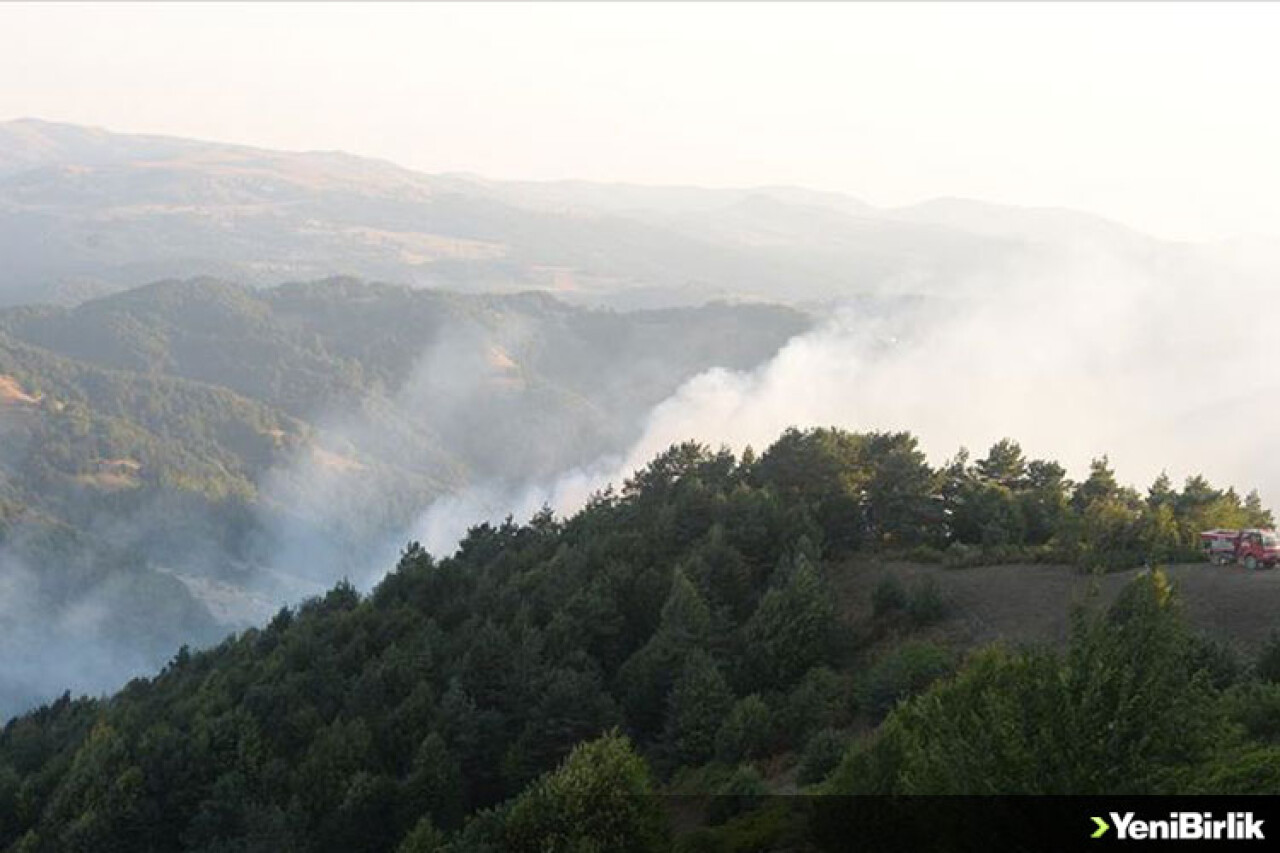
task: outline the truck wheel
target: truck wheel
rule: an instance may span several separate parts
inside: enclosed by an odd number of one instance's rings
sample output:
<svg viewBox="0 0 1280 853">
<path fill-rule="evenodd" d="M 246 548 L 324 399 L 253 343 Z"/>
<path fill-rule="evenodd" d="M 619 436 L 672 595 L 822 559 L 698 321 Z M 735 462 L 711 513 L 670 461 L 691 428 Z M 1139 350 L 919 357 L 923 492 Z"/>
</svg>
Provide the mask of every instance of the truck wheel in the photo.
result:
<svg viewBox="0 0 1280 853">
<path fill-rule="evenodd" d="M 1254 570 L 1258 569 L 1258 561 L 1252 556 L 1245 557 L 1244 564 L 1245 568 L 1249 570 Z"/>
</svg>

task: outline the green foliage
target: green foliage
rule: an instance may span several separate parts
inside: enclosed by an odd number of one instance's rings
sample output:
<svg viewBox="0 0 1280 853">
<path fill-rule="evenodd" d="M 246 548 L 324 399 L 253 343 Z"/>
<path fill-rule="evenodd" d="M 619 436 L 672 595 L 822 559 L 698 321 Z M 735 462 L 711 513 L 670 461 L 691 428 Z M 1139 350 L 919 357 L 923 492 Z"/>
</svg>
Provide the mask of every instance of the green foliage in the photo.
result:
<svg viewBox="0 0 1280 853">
<path fill-rule="evenodd" d="M 787 686 L 812 667 L 827 661 L 832 651 L 836 627 L 833 597 L 819 567 L 802 554 L 780 567 L 773 586 L 763 597 L 758 607 L 743 629 L 744 641 L 750 652 L 747 664 L 754 676 L 751 683 L 756 686 Z"/>
<path fill-rule="evenodd" d="M 396 853 L 437 853 L 445 849 L 445 837 L 431 822 L 430 817 L 423 817 L 414 827 L 396 849 Z"/>
<path fill-rule="evenodd" d="M 718 750 L 747 759 L 805 741 L 809 731 L 848 720 L 847 679 L 829 670 L 835 603 L 805 513 L 781 501 L 729 454 L 687 446 L 665 456 L 623 495 L 604 493 L 564 522 L 543 513 L 526 524 L 480 525 L 470 530 L 454 556 L 438 560 L 411 543 L 394 571 L 366 598 L 345 583 L 209 650 L 180 652 L 155 679 L 139 681 L 110 702 L 62 703 L 21 718 L 0 732 L 1 806 L 17 818 L 0 829 L 0 850 L 28 837 L 59 845 L 74 825 L 95 839 L 121 822 L 143 828 L 135 847 L 214 849 L 247 837 L 312 850 L 395 849 L 424 818 L 460 849 L 501 848 L 502 808 L 583 742 L 619 724 L 667 771 L 706 761 Z M 129 823 L 144 811 L 164 819 Z M 89 809 L 95 803 L 119 804 L 119 810 Z"/>
<path fill-rule="evenodd" d="M 1245 676 L 1246 668 L 1238 653 L 1225 642 L 1197 633 L 1189 638 L 1190 648 L 1189 652 L 1190 664 L 1193 668 L 1203 671 L 1211 687 L 1217 691 L 1225 690 L 1240 681 Z"/>
<path fill-rule="evenodd" d="M 876 720 L 882 719 L 898 703 L 921 692 L 935 681 L 951 673 L 955 665 L 951 654 L 945 649 L 934 644 L 921 641 L 909 641 L 877 661 L 864 675 L 860 690 L 860 706 Z"/>
<path fill-rule="evenodd" d="M 681 571 L 676 571 L 672 578 L 670 590 L 662 608 L 657 629 L 646 643 L 620 669 L 618 678 L 624 697 L 624 708 L 642 733 L 655 733 L 661 726 L 664 699 L 670 691 L 675 677 L 688 655 L 708 642 L 711 629 L 710 611 L 700 592 Z"/>
<path fill-rule="evenodd" d="M 925 576 L 913 584 L 908 594 L 906 611 L 914 624 L 924 626 L 941 620 L 946 614 L 948 608 L 936 580 L 930 576 Z"/>
<path fill-rule="evenodd" d="M 904 559 L 910 562 L 928 564 L 942 564 L 946 562 L 946 553 L 934 545 L 917 545 L 904 552 Z"/>
<path fill-rule="evenodd" d="M 1072 503 L 1078 511 L 1083 511 L 1096 502 L 1116 500 L 1123 495 L 1107 456 L 1091 460 L 1089 477 L 1077 487 L 1072 496 Z"/>
<path fill-rule="evenodd" d="M 1242 726 L 1247 735 L 1254 740 L 1280 745 L 1280 684 L 1273 682 L 1245 682 L 1234 686 L 1223 695 L 1224 711 L 1230 720 Z"/>
<path fill-rule="evenodd" d="M 1259 653 L 1254 665 L 1254 672 L 1261 680 L 1272 683 L 1280 683 L 1280 632 L 1273 631 Z"/>
<path fill-rule="evenodd" d="M 780 723 L 780 734 L 784 743 L 795 748 L 803 745 L 810 734 L 820 729 L 840 726 L 848 722 L 851 712 L 851 689 L 848 676 L 834 671 L 827 667 L 815 667 L 806 674 L 786 698 L 781 710 Z"/>
<path fill-rule="evenodd" d="M 772 752 L 774 745 L 774 720 L 772 712 L 759 695 L 753 694 L 737 701 L 716 734 L 716 757 L 721 761 L 732 764 L 765 756 Z"/>
<path fill-rule="evenodd" d="M 906 589 L 899 577 L 894 574 L 885 574 L 877 583 L 872 592 L 872 601 L 873 615 L 879 617 L 905 610 L 909 601 Z"/>
<path fill-rule="evenodd" d="M 895 709 L 872 744 L 851 752 L 831 779 L 832 790 L 913 793 L 1157 793 L 1183 790 L 1195 776 L 1196 768 L 1213 757 L 1227 729 L 1205 672 L 1195 666 L 1190 640 L 1166 582 L 1154 573 L 1133 581 L 1106 615 L 1080 618 L 1065 657 L 1034 651 L 1011 653 L 997 648 L 975 656 L 959 675 Z"/>
<path fill-rule="evenodd" d="M 721 824 L 738 815 L 754 809 L 768 792 L 760 773 L 751 765 L 738 765 L 732 772 L 715 790 L 707 809 L 707 821 L 711 824 Z"/>
<path fill-rule="evenodd" d="M 504 849 L 515 852 L 561 850 L 576 853 L 605 853 L 611 851 L 642 853 L 667 849 L 665 819 L 659 800 L 650 796 L 651 784 L 646 766 L 625 737 L 612 733 L 577 747 L 559 768 L 543 777 L 513 803 L 507 815 L 503 835 Z"/>
<path fill-rule="evenodd" d="M 1214 527 L 1269 527 L 1273 521 L 1254 492 L 1242 502 L 1233 490 L 1220 491 L 1212 488 L 1203 477 L 1189 477 L 1182 491 L 1176 490 L 1164 474 L 1151 486 L 1145 499 L 1119 484 L 1106 456 L 1092 461 L 1088 478 L 1074 486 L 1059 463 L 1045 460 L 1025 460 L 1017 444 L 1006 438 L 991 448 L 987 457 L 972 464 L 963 450 L 937 473 L 937 489 L 946 523 L 947 565 L 957 567 L 1013 562 L 1072 561 L 1087 569 L 1113 570 L 1166 561 L 1200 559 L 1198 532 Z"/>
<path fill-rule="evenodd" d="M 1228 752 L 1210 763 L 1193 781 L 1188 792 L 1222 795 L 1252 796 L 1280 794 L 1280 746 L 1249 746 L 1239 751 Z"/>
<path fill-rule="evenodd" d="M 753 851 L 766 851 L 803 850 L 809 836 L 802 811 L 781 799 L 774 799 L 760 808 L 749 809 L 719 826 L 701 828 L 683 834 L 677 839 L 673 850 L 677 853 L 749 853 Z"/>
<path fill-rule="evenodd" d="M 668 751 L 674 762 L 680 765 L 697 765 L 709 760 L 715 752 L 717 733 L 734 703 L 731 689 L 711 658 L 701 651 L 696 651 L 689 656 L 669 695 L 664 737 Z"/>
<path fill-rule="evenodd" d="M 619 724 L 621 718 L 615 702 L 605 691 L 595 673 L 564 669 L 555 671 L 548 676 L 541 696 L 529 711 L 522 729 L 504 759 L 505 774 L 509 787 L 518 789 L 535 776 L 539 770 L 552 765 L 568 754 L 574 745 L 593 738 Z"/>
<path fill-rule="evenodd" d="M 423 740 L 415 754 L 407 776 L 403 782 L 403 799 L 406 810 L 416 815 L 423 815 L 418 825 L 425 823 L 434 831 L 436 826 L 453 829 L 462 823 L 463 809 L 462 793 L 464 787 L 459 763 L 439 732 L 431 731 Z"/>
<path fill-rule="evenodd" d="M 839 731 L 827 728 L 816 732 L 809 740 L 802 753 L 797 776 L 797 780 L 804 785 L 816 784 L 826 778 L 839 764 L 844 755 L 848 739 Z"/>
<path fill-rule="evenodd" d="M 789 307 L 718 305 L 657 311 L 611 312 L 571 307 L 544 295 L 479 296 L 337 279 L 262 288 L 207 279 L 159 283 L 64 308 L 41 306 L 0 310 L 0 383 L 16 382 L 25 398 L 17 407 L 2 401 L 6 453 L 0 453 L 0 536 L 8 554 L 41 571 L 35 611 L 71 606 L 88 590 L 126 588 L 123 598 L 154 603 L 154 612 L 132 624 L 104 626 L 103 634 L 126 638 L 104 658 L 162 662 L 181 642 L 214 645 L 222 633 L 175 575 L 259 590 L 248 570 L 281 559 L 327 558 L 319 573 L 364 566 L 389 538 L 410 527 L 431 500 L 478 481 L 539 479 L 618 451 L 619 436 L 687 378 L 712 366 L 751 368 L 811 321 Z M 451 367 L 476 380 L 450 385 L 422 368 L 422 353 L 447 350 Z M 0 685 L 0 715 L 27 708 L 42 692 Z M 40 649 L 58 646 L 53 619 L 30 626 Z M 355 427 L 318 428 L 316 419 Z M 773 539 L 768 525 L 749 534 Z"/>
<path fill-rule="evenodd" d="M 806 506 L 822 530 L 824 540 L 834 551 L 846 551 L 868 546 L 917 544 L 925 540 L 937 517 L 932 497 L 933 475 L 914 437 L 906 433 L 883 433 L 853 434 L 834 429 L 788 430 L 763 454 L 753 470 L 756 480 L 773 488 L 782 499 Z"/>
<path fill-rule="evenodd" d="M 1066 654 L 994 649 L 978 653 L 959 670 L 947 651 L 910 640 L 858 672 L 840 645 L 830 555 L 848 547 L 908 548 L 910 526 L 888 509 L 907 506 L 924 527 L 919 540 L 990 555 L 993 547 L 953 540 L 952 519 L 877 484 L 882 450 L 914 470 L 911 441 L 828 431 L 795 432 L 754 461 L 692 443 L 662 454 L 620 492 L 602 491 L 572 518 L 477 525 L 449 558 L 436 559 L 414 544 L 368 597 L 346 583 L 204 651 L 180 650 L 163 671 L 102 701 L 64 699 L 9 722 L 0 733 L 0 849 L 304 850 L 313 853 L 440 846 L 452 850 L 607 849 L 620 827 L 653 818 L 635 792 L 650 789 L 644 755 L 664 776 L 715 790 L 726 775 L 760 779 L 708 761 L 759 763 L 785 750 L 799 752 L 804 781 L 827 774 L 847 732 L 887 714 L 879 729 L 850 746 L 823 786 L 839 793 L 1172 792 L 1208 778 L 1234 790 L 1253 778 L 1262 784 L 1275 696 L 1260 682 L 1249 682 L 1230 652 L 1187 633 L 1166 578 L 1146 574 L 1104 615 L 1080 616 Z M 1019 556 L 1071 549 L 1092 559 L 1171 532 L 1142 522 L 1171 507 L 1179 541 L 1186 531 L 1180 492 L 1163 486 L 1147 501 L 1094 477 L 1093 496 L 1078 509 L 1059 469 L 1035 460 L 1020 465 L 1007 445 L 977 468 L 962 458 L 929 478 L 927 507 L 959 511 L 976 489 L 1008 489 L 1024 514 L 1032 492 L 1055 526 L 1052 544 L 1010 543 Z M 942 617 L 945 604 L 926 574 L 919 585 L 881 581 L 875 607 L 881 615 L 902 610 L 905 631 Z M 741 814 L 700 839 L 710 846 L 789 836 L 794 827 L 767 809 Z M 600 789 L 621 792 L 596 816 L 591 801 Z M 1254 670 L 1270 679 L 1266 654 Z"/>
</svg>

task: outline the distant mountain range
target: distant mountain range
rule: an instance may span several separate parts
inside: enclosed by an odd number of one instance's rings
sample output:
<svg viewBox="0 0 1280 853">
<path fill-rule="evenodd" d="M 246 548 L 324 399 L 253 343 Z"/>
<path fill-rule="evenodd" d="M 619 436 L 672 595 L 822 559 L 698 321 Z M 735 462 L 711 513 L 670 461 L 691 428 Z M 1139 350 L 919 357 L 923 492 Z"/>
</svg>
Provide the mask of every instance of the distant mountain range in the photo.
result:
<svg viewBox="0 0 1280 853">
<path fill-rule="evenodd" d="M 163 137 L 120 134 L 23 118 L 0 124 L 0 304 L 43 302 L 67 304 L 158 279 L 207 275 L 258 285 L 344 274 L 405 284 L 473 292 L 552 291 L 565 300 L 627 307 L 696 304 L 715 297 L 817 303 L 859 295 L 951 293 L 982 272 L 1084 240 L 1127 252 L 1150 253 L 1157 242 L 1108 221 L 1068 211 L 1003 207 L 961 200 L 940 200 L 906 208 L 877 209 L 845 195 L 776 187 L 730 190 L 559 182 L 501 182 L 460 174 L 426 175 L 377 160 L 330 152 L 291 153 Z"/>
</svg>

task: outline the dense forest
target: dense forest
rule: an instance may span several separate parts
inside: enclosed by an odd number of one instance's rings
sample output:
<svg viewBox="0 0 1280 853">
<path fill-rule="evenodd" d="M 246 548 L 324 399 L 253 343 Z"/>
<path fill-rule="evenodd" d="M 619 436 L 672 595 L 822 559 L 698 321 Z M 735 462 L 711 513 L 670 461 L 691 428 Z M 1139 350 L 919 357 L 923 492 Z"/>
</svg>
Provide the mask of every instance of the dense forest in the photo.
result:
<svg viewBox="0 0 1280 853">
<path fill-rule="evenodd" d="M 542 477 L 626 447 L 641 416 L 688 378 L 712 366 L 739 369 L 753 367 L 811 324 L 806 314 L 782 306 L 713 304 L 697 308 L 626 312 L 575 308 L 542 294 L 474 296 L 336 278 L 259 290 L 210 278 L 161 282 L 67 308 L 32 306 L 0 310 L 0 371 L 13 396 L 0 396 L 0 405 L 20 410 L 40 425 L 27 457 L 41 474 L 91 475 L 110 454 L 138 456 L 138 486 L 163 485 L 216 498 L 255 494 L 255 476 L 302 443 L 349 455 L 369 469 L 412 464 L 411 489 L 429 494 L 500 471 Z M 492 447 L 477 439 L 478 424 L 498 432 L 511 419 L 547 449 L 527 459 L 493 459 Z M 393 436 L 395 451 L 333 433 L 338 414 L 367 416 L 371 432 Z M 6 470 L 15 485 L 43 495 L 54 482 L 48 477 L 32 485 Z M 556 435 L 572 434 L 570 447 Z M 450 385 L 435 373 L 452 374 Z"/>
<path fill-rule="evenodd" d="M 1026 459 L 1016 442 L 1003 440 L 978 460 L 963 454 L 933 469 L 910 434 L 790 430 L 760 454 L 678 444 L 567 519 L 545 510 L 526 522 L 475 525 L 451 556 L 439 558 L 410 543 L 398 564 L 367 596 L 345 582 L 205 651 L 179 650 L 162 672 L 101 700 L 65 697 L 8 723 L 0 736 L 0 849 L 15 851 L 246 851 L 729 850 L 804 849 L 806 827 L 762 794 L 801 790 L 819 793 L 1033 793 L 1280 792 L 1280 641 L 1250 661 L 1188 629 L 1160 562 L 1194 556 L 1202 527 L 1272 524 L 1260 502 L 1193 477 L 1177 489 L 1163 476 L 1143 494 L 1119 484 L 1104 458 L 1077 484 L 1053 461 Z M 992 647 L 957 656 L 917 636 L 949 606 L 933 588 L 885 579 L 876 587 L 870 623 L 859 624 L 834 592 L 842 573 L 860 570 L 866 555 L 939 561 L 957 569 L 987 561 L 1068 561 L 1092 573 L 1149 563 L 1110 608 L 1083 606 L 1065 649 Z M 698 827 L 674 828 L 654 794 L 734 794 L 709 801 Z M 864 643 L 870 635 L 893 638 L 892 652 L 870 660 Z"/>
</svg>

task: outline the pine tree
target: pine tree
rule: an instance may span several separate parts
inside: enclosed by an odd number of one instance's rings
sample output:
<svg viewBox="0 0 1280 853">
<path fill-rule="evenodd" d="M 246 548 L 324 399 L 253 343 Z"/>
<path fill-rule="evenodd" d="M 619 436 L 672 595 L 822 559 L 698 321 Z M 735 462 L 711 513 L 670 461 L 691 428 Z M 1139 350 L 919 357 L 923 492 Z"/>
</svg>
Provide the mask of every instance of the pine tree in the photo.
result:
<svg viewBox="0 0 1280 853">
<path fill-rule="evenodd" d="M 1027 464 L 1020 445 L 1011 439 L 1004 438 L 991 447 L 986 457 L 976 462 L 974 467 L 978 476 L 988 482 L 995 483 L 1013 490 L 1021 488 L 1025 483 Z"/>
<path fill-rule="evenodd" d="M 797 681 L 813 666 L 822 662 L 830 655 L 836 623 L 832 595 L 817 565 L 801 554 L 779 569 L 785 576 L 784 582 L 768 591 L 744 628 L 745 668 L 751 675 L 750 686 L 757 689 L 784 688 Z"/>
<path fill-rule="evenodd" d="M 652 788 L 649 770 L 626 738 L 614 732 L 576 747 L 559 768 L 544 776 L 518 797 L 507 814 L 499 849 L 520 853 L 543 853 L 547 851 L 650 853 L 670 849 L 661 803 L 649 794 Z"/>
<path fill-rule="evenodd" d="M 678 765 L 700 765 L 712 757 L 715 750 L 717 732 L 734 704 L 734 695 L 713 661 L 704 652 L 696 651 L 689 656 L 669 695 L 664 740 L 670 757 Z"/>
<path fill-rule="evenodd" d="M 675 677 L 692 651 L 706 647 L 713 626 L 710 609 L 700 592 L 683 571 L 678 570 L 673 573 L 670 591 L 661 612 L 659 626 L 647 643 L 620 668 L 616 680 L 627 718 L 639 733 L 655 736 L 661 728 L 664 709 L 663 704 Z"/>
</svg>

